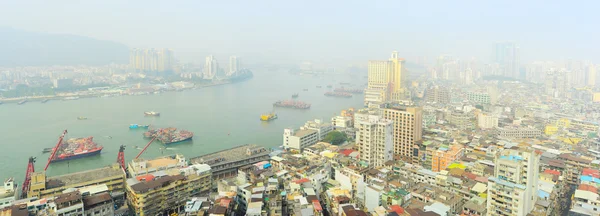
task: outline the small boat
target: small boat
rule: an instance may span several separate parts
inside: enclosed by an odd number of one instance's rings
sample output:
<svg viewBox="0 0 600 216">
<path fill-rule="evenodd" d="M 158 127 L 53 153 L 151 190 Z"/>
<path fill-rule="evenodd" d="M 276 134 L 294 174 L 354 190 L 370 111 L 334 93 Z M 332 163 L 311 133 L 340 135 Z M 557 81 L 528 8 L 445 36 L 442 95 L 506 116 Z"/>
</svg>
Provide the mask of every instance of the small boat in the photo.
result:
<svg viewBox="0 0 600 216">
<path fill-rule="evenodd" d="M 308 91 L 308 89 L 303 89 L 303 91 Z"/>
<path fill-rule="evenodd" d="M 277 114 L 273 113 L 268 113 L 270 114 L 264 114 L 260 116 L 260 120 L 263 121 L 269 121 L 274 120 L 278 118 Z"/>
<path fill-rule="evenodd" d="M 292 98 L 297 98 L 300 96 L 298 95 L 300 94 L 296 93 L 292 95 Z"/>
<path fill-rule="evenodd" d="M 146 129 L 150 126 L 148 125 L 143 125 L 135 124 L 131 124 L 129 127 L 129 129 Z"/>
<path fill-rule="evenodd" d="M 41 103 L 45 103 L 49 101 L 49 99 L 45 99 L 41 101 Z"/>
<path fill-rule="evenodd" d="M 25 99 L 23 100 L 18 102 L 18 103 L 16 104 L 21 105 L 27 102 L 29 100 Z"/>
<path fill-rule="evenodd" d="M 316 86 L 316 88 L 322 88 L 322 86 L 318 85 L 320 86 Z"/>
<path fill-rule="evenodd" d="M 54 149 L 52 148 L 44 148 L 42 152 L 45 153 L 49 153 Z"/>
<path fill-rule="evenodd" d="M 151 111 L 148 111 L 144 112 L 144 115 L 147 116 L 160 116 L 160 113 L 158 112 Z"/>
<path fill-rule="evenodd" d="M 86 117 L 80 116 L 76 118 L 79 120 L 85 120 L 89 119 Z"/>
<path fill-rule="evenodd" d="M 332 85 L 327 85 L 327 88 L 332 88 Z"/>
</svg>

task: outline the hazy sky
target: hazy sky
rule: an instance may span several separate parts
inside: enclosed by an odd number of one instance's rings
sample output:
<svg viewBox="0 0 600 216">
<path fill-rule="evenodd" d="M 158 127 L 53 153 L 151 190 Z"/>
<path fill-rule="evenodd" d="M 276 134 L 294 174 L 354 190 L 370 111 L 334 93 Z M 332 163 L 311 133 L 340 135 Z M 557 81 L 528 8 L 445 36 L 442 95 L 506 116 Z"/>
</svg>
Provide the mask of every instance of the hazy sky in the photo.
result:
<svg viewBox="0 0 600 216">
<path fill-rule="evenodd" d="M 516 41 L 521 47 L 523 60 L 572 58 L 591 60 L 600 64 L 600 14 L 598 10 L 600 3 L 589 1 L 579 3 L 560 1 L 449 1 L 244 1 L 197 1 L 125 1 L 121 0 L 83 1 L 27 1 L 8 0 L 0 2 L 0 25 L 27 30 L 54 33 L 67 33 L 120 42 L 132 47 L 167 47 L 175 49 L 179 58 L 185 61 L 195 60 L 201 63 L 205 54 L 214 54 L 224 61 L 228 55 L 235 54 L 257 61 L 276 61 L 283 60 L 296 61 L 307 60 L 322 62 L 366 63 L 365 59 L 387 59 L 391 50 L 398 50 L 401 55 L 409 58 L 415 56 L 435 56 L 446 53 L 464 57 L 473 56 L 486 60 L 490 59 L 493 43 L 499 41 Z"/>
</svg>

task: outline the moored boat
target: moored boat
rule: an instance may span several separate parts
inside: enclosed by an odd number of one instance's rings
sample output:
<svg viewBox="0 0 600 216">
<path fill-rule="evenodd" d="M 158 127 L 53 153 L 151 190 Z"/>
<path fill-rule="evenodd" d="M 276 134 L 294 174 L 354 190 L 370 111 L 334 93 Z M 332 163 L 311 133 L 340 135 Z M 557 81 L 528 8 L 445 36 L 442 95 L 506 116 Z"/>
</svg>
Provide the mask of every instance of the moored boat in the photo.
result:
<svg viewBox="0 0 600 216">
<path fill-rule="evenodd" d="M 297 93 L 293 94 L 292 93 L 292 98 L 298 98 L 299 96 L 299 94 Z"/>
</svg>

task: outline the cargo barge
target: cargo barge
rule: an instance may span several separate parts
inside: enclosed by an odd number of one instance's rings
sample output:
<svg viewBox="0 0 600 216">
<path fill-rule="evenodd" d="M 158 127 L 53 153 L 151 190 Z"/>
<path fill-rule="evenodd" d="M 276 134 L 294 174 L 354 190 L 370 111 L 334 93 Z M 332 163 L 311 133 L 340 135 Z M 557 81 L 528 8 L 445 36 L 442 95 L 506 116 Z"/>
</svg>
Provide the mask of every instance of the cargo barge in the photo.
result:
<svg viewBox="0 0 600 216">
<path fill-rule="evenodd" d="M 152 138 L 156 137 L 156 139 L 166 145 L 169 145 L 191 140 L 193 136 L 193 133 L 189 131 L 184 130 L 180 130 L 176 128 L 172 127 L 168 127 L 170 128 L 161 128 L 154 130 L 148 130 L 148 131 L 144 133 L 144 137 L 147 138 Z"/>
<path fill-rule="evenodd" d="M 51 159 L 50 162 L 54 162 L 70 160 L 75 159 L 92 156 L 100 154 L 103 148 L 102 146 L 98 146 L 93 140 L 92 136 L 85 138 L 72 138 L 62 142 L 58 147 L 55 154 L 54 158 Z"/>
<path fill-rule="evenodd" d="M 345 88 L 341 87 L 343 88 L 337 88 L 333 91 L 335 92 L 339 92 L 355 94 L 360 94 L 364 93 L 364 90 L 363 89 L 355 88 Z"/>
<path fill-rule="evenodd" d="M 273 104 L 274 107 L 293 108 L 296 109 L 310 109 L 311 105 L 312 104 L 305 103 L 300 101 L 292 100 L 284 100 L 282 101 L 278 101 Z"/>
<path fill-rule="evenodd" d="M 351 98 L 352 96 L 352 94 L 344 92 L 327 92 L 324 94 L 325 96 L 334 97 Z"/>
</svg>

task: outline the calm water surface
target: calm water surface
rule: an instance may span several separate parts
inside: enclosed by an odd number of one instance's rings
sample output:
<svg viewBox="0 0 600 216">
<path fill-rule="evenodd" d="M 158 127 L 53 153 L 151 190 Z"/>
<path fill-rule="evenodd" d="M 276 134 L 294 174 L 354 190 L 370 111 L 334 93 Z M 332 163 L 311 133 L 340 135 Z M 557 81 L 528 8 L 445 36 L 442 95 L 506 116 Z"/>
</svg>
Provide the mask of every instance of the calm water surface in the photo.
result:
<svg viewBox="0 0 600 216">
<path fill-rule="evenodd" d="M 141 148 L 148 142 L 142 136 L 143 130 L 128 130 L 129 123 L 150 124 L 159 127 L 176 127 L 194 132 L 193 141 L 185 142 L 163 149 L 164 145 L 157 142 L 151 144 L 142 157 L 149 158 L 179 153 L 189 157 L 197 156 L 236 146 L 250 143 L 270 147 L 281 146 L 283 129 L 287 127 L 299 127 L 307 120 L 320 118 L 328 121 L 341 110 L 351 107 L 361 108 L 363 99 L 362 95 L 356 95 L 352 98 L 331 98 L 323 95 L 327 90 L 326 85 L 331 84 L 336 88 L 340 82 L 349 82 L 358 87 L 367 82 L 359 77 L 326 75 L 320 77 L 292 75 L 284 72 L 263 72 L 257 71 L 253 79 L 239 83 L 178 92 L 168 92 L 156 95 L 126 96 L 107 98 L 91 98 L 69 101 L 29 102 L 23 105 L 9 104 L 0 105 L 0 180 L 13 176 L 19 181 L 23 180 L 29 156 L 37 156 L 36 170 L 42 170 L 50 154 L 41 154 L 43 148 L 53 147 L 64 129 L 68 129 L 68 138 L 93 136 L 95 141 L 104 147 L 102 155 L 51 164 L 47 171 L 49 176 L 57 175 L 105 166 L 116 162 L 118 150 L 121 144 L 126 145 L 125 156 L 128 162 L 141 151 L 134 146 Z M 292 93 L 300 93 L 299 100 L 313 104 L 310 110 L 296 110 L 271 107 L 275 100 L 291 98 Z M 280 116 L 277 120 L 267 123 L 259 121 L 259 114 L 274 111 Z M 160 117 L 144 117 L 143 111 L 156 111 L 161 113 Z M 77 116 L 85 116 L 89 120 L 77 120 Z"/>
</svg>

